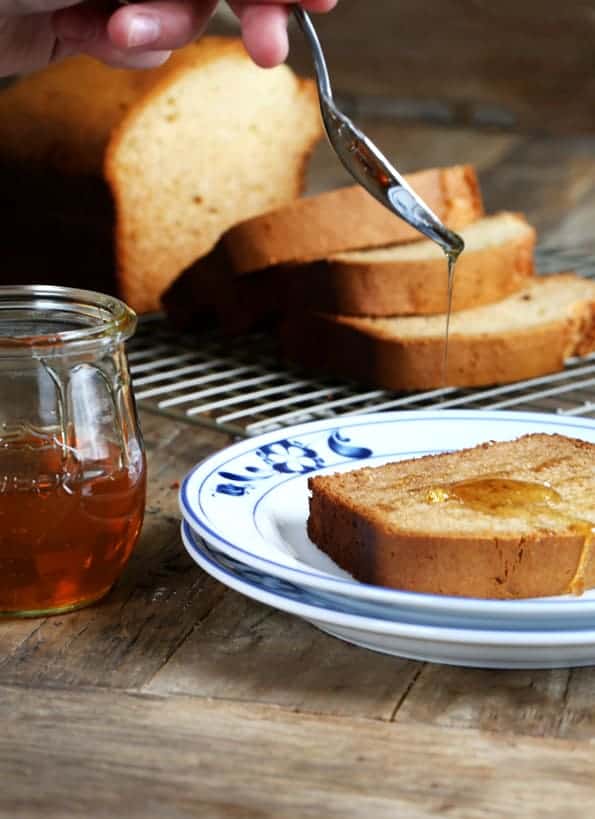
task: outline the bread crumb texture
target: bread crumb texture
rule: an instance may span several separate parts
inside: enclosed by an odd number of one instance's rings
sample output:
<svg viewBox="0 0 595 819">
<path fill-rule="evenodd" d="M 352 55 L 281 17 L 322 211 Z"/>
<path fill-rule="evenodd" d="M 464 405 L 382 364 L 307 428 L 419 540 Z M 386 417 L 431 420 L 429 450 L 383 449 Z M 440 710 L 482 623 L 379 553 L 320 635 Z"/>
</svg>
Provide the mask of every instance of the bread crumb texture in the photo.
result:
<svg viewBox="0 0 595 819">
<path fill-rule="evenodd" d="M 513 382 L 559 371 L 570 356 L 587 354 L 595 348 L 595 282 L 574 274 L 560 274 L 548 276 L 531 277 L 521 290 L 498 302 L 453 313 L 451 317 L 446 375 L 444 369 L 445 315 L 363 318 L 319 313 L 287 315 L 281 328 L 283 349 L 288 359 L 317 370 L 358 379 L 376 386 L 407 391 L 451 386 L 477 386 Z"/>
</svg>

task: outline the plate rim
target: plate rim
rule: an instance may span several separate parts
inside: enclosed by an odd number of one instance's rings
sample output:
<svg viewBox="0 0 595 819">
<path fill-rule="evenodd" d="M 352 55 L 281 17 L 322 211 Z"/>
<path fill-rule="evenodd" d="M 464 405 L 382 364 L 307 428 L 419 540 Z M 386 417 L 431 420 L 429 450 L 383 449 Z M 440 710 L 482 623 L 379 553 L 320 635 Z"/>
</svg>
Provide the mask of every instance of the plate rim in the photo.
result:
<svg viewBox="0 0 595 819">
<path fill-rule="evenodd" d="M 433 409 L 397 410 L 339 416 L 282 428 L 232 444 L 208 456 L 193 467 L 182 480 L 178 494 L 179 507 L 183 518 L 198 535 L 222 551 L 254 568 L 281 579 L 323 590 L 329 593 L 351 596 L 384 604 L 431 611 L 447 609 L 452 613 L 471 616 L 468 610 L 472 605 L 478 613 L 503 615 L 504 605 L 508 616 L 535 616 L 546 607 L 550 617 L 558 607 L 563 616 L 584 616 L 595 613 L 595 600 L 547 598 L 532 598 L 520 600 L 493 600 L 430 594 L 388 588 L 333 576 L 316 569 L 287 566 L 272 559 L 258 556 L 221 536 L 198 517 L 187 498 L 189 484 L 202 472 L 207 472 L 200 486 L 218 469 L 239 457 L 268 444 L 278 441 L 280 437 L 293 438 L 335 428 L 343 423 L 350 426 L 367 426 L 370 422 L 459 420 L 469 418 L 487 420 L 492 419 L 585 429 L 595 432 L 595 419 L 573 416 L 569 418 L 550 413 L 497 410 Z M 357 590 L 357 595 L 350 595 L 349 590 Z M 296 473 L 295 478 L 304 477 Z"/>
<path fill-rule="evenodd" d="M 480 646 L 521 648 L 526 647 L 546 648 L 584 646 L 591 642 L 595 647 L 595 628 L 562 630 L 554 628 L 537 630 L 505 630 L 472 628 L 405 623 L 397 620 L 391 621 L 320 608 L 310 603 L 299 603 L 283 597 L 235 575 L 232 570 L 222 566 L 194 539 L 191 529 L 186 521 L 181 521 L 181 536 L 187 553 L 202 569 L 224 585 L 243 595 L 269 606 L 309 621 L 313 620 L 372 633 L 405 638 L 432 640 L 444 643 Z M 213 567 L 217 574 L 212 574 L 203 564 Z M 218 578 L 218 574 L 231 579 L 230 583 Z M 595 664 L 595 652 L 593 658 Z"/>
</svg>

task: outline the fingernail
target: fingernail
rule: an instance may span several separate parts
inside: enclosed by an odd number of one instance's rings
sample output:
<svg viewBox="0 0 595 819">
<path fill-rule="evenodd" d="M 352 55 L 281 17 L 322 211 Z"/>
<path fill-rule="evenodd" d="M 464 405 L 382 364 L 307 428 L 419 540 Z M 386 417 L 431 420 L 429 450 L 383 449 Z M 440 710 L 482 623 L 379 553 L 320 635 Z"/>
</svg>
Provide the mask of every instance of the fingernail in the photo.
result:
<svg viewBox="0 0 595 819">
<path fill-rule="evenodd" d="M 158 20 L 151 16 L 147 15 L 136 15 L 132 20 L 129 26 L 127 40 L 128 47 L 132 48 L 146 46 L 156 42 L 160 35 L 160 25 Z"/>
</svg>

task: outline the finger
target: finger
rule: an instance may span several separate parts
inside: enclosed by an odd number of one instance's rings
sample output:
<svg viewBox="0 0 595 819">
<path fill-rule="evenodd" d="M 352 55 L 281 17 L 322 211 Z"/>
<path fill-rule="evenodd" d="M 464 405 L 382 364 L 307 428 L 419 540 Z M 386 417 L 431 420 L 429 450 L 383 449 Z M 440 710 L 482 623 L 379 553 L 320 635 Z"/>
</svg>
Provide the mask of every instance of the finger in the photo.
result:
<svg viewBox="0 0 595 819">
<path fill-rule="evenodd" d="M 165 63 L 171 55 L 171 51 L 165 50 L 132 52 L 128 50 L 122 51 L 116 48 L 108 40 L 81 44 L 80 51 L 101 61 L 115 68 L 130 69 L 149 69 L 156 68 Z"/>
<path fill-rule="evenodd" d="M 237 13 L 241 23 L 243 40 L 248 52 L 256 64 L 265 68 L 273 67 L 283 62 L 287 57 L 289 49 L 289 44 L 287 31 L 288 9 L 279 4 L 237 3 L 232 3 L 232 9 Z"/>
<path fill-rule="evenodd" d="M 254 61 L 263 68 L 272 67 L 284 61 L 287 57 L 289 49 L 287 30 L 287 23 L 289 11 L 286 7 L 295 0 L 234 0 L 229 3 L 241 22 L 243 39 L 247 50 Z M 306 10 L 317 13 L 329 12 L 336 4 L 338 0 L 304 0 L 301 4 Z"/>
<path fill-rule="evenodd" d="M 53 16 L 53 24 L 55 35 L 62 44 L 64 48 L 87 54 L 118 68 L 154 68 L 166 61 L 170 53 L 168 49 L 156 49 L 149 51 L 132 50 L 119 48 L 112 43 L 108 34 L 109 13 L 87 5 L 82 5 L 76 7 L 55 12 Z"/>
<path fill-rule="evenodd" d="M 108 36 L 113 46 L 122 50 L 133 48 L 144 48 L 168 50 L 181 47 L 192 41 L 202 34 L 217 4 L 217 0 L 210 0 L 199 5 L 188 0 L 163 0 L 159 2 L 150 2 L 124 6 L 112 14 L 107 26 Z"/>
</svg>

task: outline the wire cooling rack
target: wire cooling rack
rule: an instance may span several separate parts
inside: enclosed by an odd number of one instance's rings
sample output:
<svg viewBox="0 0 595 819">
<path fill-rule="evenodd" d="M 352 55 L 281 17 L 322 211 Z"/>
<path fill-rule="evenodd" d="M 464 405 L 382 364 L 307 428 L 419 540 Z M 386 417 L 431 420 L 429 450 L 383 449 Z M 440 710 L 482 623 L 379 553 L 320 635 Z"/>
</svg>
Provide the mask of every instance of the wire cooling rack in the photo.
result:
<svg viewBox="0 0 595 819">
<path fill-rule="evenodd" d="M 253 334 L 227 340 L 211 332 L 183 335 L 174 330 L 161 315 L 142 318 L 137 334 L 130 344 L 129 357 L 137 402 L 140 407 L 190 423 L 212 427 L 239 437 L 248 437 L 296 423 L 370 411 L 432 408 L 513 409 L 595 417 L 595 355 L 569 360 L 562 372 L 517 383 L 482 389 L 443 388 L 411 394 L 369 388 L 342 379 L 314 377 L 297 369 L 289 369 L 276 358 L 274 342 L 265 335 Z M 571 269 L 587 277 L 595 278 L 595 254 L 577 250 L 540 249 L 537 254 L 537 267 L 542 274 Z"/>
</svg>

